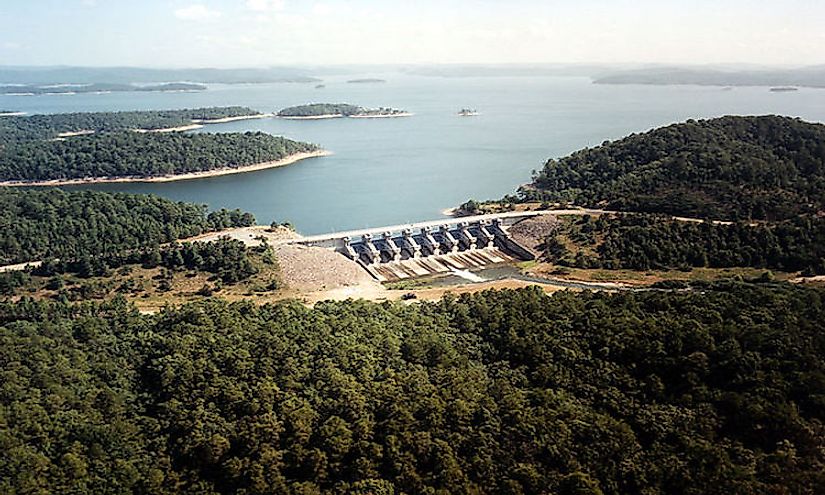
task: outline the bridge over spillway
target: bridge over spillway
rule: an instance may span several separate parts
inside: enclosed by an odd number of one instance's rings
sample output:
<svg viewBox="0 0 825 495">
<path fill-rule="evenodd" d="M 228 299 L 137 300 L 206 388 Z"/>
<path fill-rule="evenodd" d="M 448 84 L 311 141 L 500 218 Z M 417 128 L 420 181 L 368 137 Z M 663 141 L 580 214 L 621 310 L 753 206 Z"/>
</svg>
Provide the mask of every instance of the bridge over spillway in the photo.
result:
<svg viewBox="0 0 825 495">
<path fill-rule="evenodd" d="M 288 241 L 289 243 L 331 249 L 360 264 L 378 281 L 394 281 L 462 270 L 474 269 L 493 264 L 534 259 L 534 253 L 511 238 L 508 232 L 508 227 L 528 218 L 549 214 L 583 214 L 584 210 L 510 212 L 497 214 L 449 218 L 409 224 L 316 235 Z"/>
</svg>

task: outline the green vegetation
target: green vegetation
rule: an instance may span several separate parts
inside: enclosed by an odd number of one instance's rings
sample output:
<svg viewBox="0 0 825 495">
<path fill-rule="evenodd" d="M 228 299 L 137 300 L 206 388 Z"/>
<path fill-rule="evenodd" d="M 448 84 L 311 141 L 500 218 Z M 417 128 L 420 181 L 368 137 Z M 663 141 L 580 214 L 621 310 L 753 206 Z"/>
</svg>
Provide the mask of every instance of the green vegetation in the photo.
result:
<svg viewBox="0 0 825 495">
<path fill-rule="evenodd" d="M 5 188 L 0 190 L 0 264 L 10 264 L 52 258 L 75 260 L 87 257 L 113 256 L 131 250 L 146 248 L 211 231 L 253 225 L 255 220 L 252 214 L 225 210 L 207 213 L 205 206 L 166 200 L 155 196 L 85 191 L 68 192 L 56 189 L 21 190 Z"/>
<path fill-rule="evenodd" d="M 655 269 L 679 269 L 697 267 L 725 268 L 738 267 L 769 268 L 785 271 L 803 271 L 807 274 L 825 274 L 825 218 L 804 217 L 777 223 L 752 225 L 741 223 L 726 225 L 675 221 L 668 218 L 648 215 L 602 215 L 596 219 L 586 216 L 565 223 L 547 239 L 544 246 L 545 256 L 554 263 L 569 267 L 646 270 Z"/>
<path fill-rule="evenodd" d="M 0 120 L 0 145 L 22 141 L 52 139 L 63 133 L 86 131 L 103 132 L 110 132 L 140 129 L 150 130 L 179 127 L 191 124 L 193 120 L 204 120 L 253 115 L 260 115 L 258 111 L 245 107 L 218 107 L 176 110 L 148 111 L 70 113 L 11 117 Z"/>
<path fill-rule="evenodd" d="M 825 343 L 820 332 L 825 316 L 825 291 L 776 285 L 723 284 L 688 293 L 557 294 L 549 298 L 538 289 L 485 293 L 412 306 L 360 302 L 322 303 L 311 309 L 292 303 L 265 306 L 209 300 L 164 311 L 156 316 L 142 315 L 120 299 L 101 304 L 71 305 L 28 301 L 0 305 L 0 361 L 6 363 L 0 393 L 1 493 L 377 494 L 412 493 L 704 494 L 817 493 L 825 484 Z"/>
<path fill-rule="evenodd" d="M 308 117 L 332 115 L 340 115 L 347 116 L 356 115 L 362 111 L 362 107 L 348 104 L 309 104 L 285 108 L 279 111 L 277 116 L 286 117 Z"/>
<path fill-rule="evenodd" d="M 383 116 L 404 114 L 403 110 L 382 107 L 375 109 L 370 109 L 358 106 L 347 104 L 309 104 L 285 108 L 278 112 L 278 116 L 283 117 L 309 117 L 332 116 L 357 117 L 358 116 Z"/>
<path fill-rule="evenodd" d="M 96 135 L 75 137 L 67 140 L 28 142 L 9 145 L 0 153 L 0 180 L 17 181 L 42 181 L 110 177 L 125 177 L 146 178 L 238 167 L 283 159 L 293 154 L 318 150 L 317 146 L 259 132 L 216 134 L 188 134 L 178 133 L 146 134 L 130 132 L 115 132 Z"/>
<path fill-rule="evenodd" d="M 691 121 L 628 137 L 596 148 L 582 150 L 559 160 L 551 159 L 535 177 L 533 186 L 520 191 L 523 200 L 573 203 L 586 206 L 601 206 L 618 210 L 663 213 L 713 219 L 747 220 L 752 219 L 784 220 L 802 214 L 825 210 L 825 126 L 785 117 L 765 116 L 761 117 L 727 117 L 704 121 Z"/>
</svg>

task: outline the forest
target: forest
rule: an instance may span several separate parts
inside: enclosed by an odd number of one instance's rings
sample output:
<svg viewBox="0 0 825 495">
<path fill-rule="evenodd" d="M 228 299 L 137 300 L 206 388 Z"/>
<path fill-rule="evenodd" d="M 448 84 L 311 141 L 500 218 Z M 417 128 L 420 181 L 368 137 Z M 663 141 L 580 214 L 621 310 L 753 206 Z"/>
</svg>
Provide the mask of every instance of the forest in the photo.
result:
<svg viewBox="0 0 825 495">
<path fill-rule="evenodd" d="M 549 297 L 538 289 L 492 291 L 412 305 L 355 301 L 319 303 L 313 308 L 290 302 L 262 306 L 209 299 L 143 316 L 121 298 L 102 303 L 68 304 L 27 300 L 0 304 L 0 361 L 6 363 L 0 388 L 0 473 L 1 493 L 373 494 L 427 493 L 438 494 L 816 494 L 825 489 L 825 381 L 825 291 L 784 285 L 724 282 L 687 292 L 559 293 Z"/>
<path fill-rule="evenodd" d="M 373 109 L 347 104 L 309 104 L 286 108 L 279 111 L 277 116 L 284 117 L 307 117 L 330 116 L 343 116 L 348 117 L 394 115 L 404 113 L 404 111 L 391 108 L 380 107 Z"/>
<path fill-rule="evenodd" d="M 533 184 L 520 190 L 520 200 L 557 202 L 627 211 L 662 213 L 720 220 L 785 220 L 800 214 L 825 210 L 825 125 L 808 123 L 798 119 L 777 116 L 739 117 L 729 116 L 711 120 L 688 121 L 579 151 L 565 158 L 549 160 L 534 177 Z"/>
<path fill-rule="evenodd" d="M 8 145 L 0 151 L 0 180 L 13 181 L 40 181 L 108 177 L 131 177 L 144 178 L 239 167 L 282 159 L 293 154 L 318 150 L 318 146 L 260 132 L 205 134 L 161 133 L 146 134 L 123 131 L 85 136 L 78 136 L 65 140 L 24 142 Z"/>
<path fill-rule="evenodd" d="M 363 108 L 359 106 L 347 104 L 309 104 L 285 108 L 278 112 L 278 116 L 285 117 L 309 117 L 314 116 L 337 115 L 349 116 L 356 115 L 362 112 Z"/>
<path fill-rule="evenodd" d="M 638 270 L 663 269 L 688 269 L 694 267 L 726 268 L 733 267 L 767 268 L 793 272 L 800 271 L 807 276 L 825 274 L 825 217 L 800 217 L 782 222 L 750 224 L 745 223 L 721 224 L 677 221 L 665 216 L 647 215 L 602 215 L 596 218 L 587 215 L 564 223 L 548 237 L 544 245 L 544 254 L 550 261 L 563 266 L 582 268 L 631 269 Z"/>
<path fill-rule="evenodd" d="M 38 189 L 22 190 L 11 188 L 0 188 L 0 265 L 19 263 L 50 258 L 73 260 L 89 257 L 111 256 L 129 251 L 151 247 L 210 231 L 254 225 L 255 219 L 253 215 L 235 210 L 223 210 L 208 212 L 205 206 L 190 203 L 176 202 L 149 195 L 87 191 L 65 191 L 58 189 Z"/>
<path fill-rule="evenodd" d="M 110 132 L 143 129 L 147 130 L 179 127 L 190 124 L 195 120 L 204 120 L 253 115 L 260 115 L 258 111 L 245 107 L 234 106 L 232 107 L 216 107 L 176 110 L 100 112 L 69 113 L 6 117 L 0 120 L 0 146 L 22 141 L 53 139 L 62 133 L 83 131 Z"/>
</svg>

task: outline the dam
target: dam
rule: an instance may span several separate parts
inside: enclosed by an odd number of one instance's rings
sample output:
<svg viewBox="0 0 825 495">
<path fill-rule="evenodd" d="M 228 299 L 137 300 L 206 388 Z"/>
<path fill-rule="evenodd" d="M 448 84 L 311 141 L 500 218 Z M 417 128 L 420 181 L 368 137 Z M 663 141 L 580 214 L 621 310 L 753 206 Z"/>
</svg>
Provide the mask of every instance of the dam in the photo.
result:
<svg viewBox="0 0 825 495">
<path fill-rule="evenodd" d="M 475 269 L 494 264 L 531 260 L 535 258 L 534 253 L 514 240 L 508 233 L 508 228 L 522 220 L 547 213 L 532 211 L 449 218 L 417 223 L 333 233 L 306 237 L 289 241 L 289 243 L 333 250 L 362 266 L 375 279 L 383 283 L 458 271 Z"/>
</svg>

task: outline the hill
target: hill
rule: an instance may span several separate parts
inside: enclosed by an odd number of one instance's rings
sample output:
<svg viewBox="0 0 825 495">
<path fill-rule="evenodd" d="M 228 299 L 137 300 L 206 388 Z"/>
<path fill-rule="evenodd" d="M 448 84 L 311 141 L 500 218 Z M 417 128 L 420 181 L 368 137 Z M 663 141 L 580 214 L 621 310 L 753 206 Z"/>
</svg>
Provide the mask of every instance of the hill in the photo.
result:
<svg viewBox="0 0 825 495">
<path fill-rule="evenodd" d="M 122 300 L 74 305 L 36 302 L 0 303 L 0 360 L 4 365 L 0 407 L 3 420 L 0 489 L 1 493 L 304 494 L 598 494 L 819 493 L 825 484 L 825 342 L 821 334 L 825 302 L 824 291 L 786 286 L 729 284 L 694 292 L 594 293 L 546 295 L 537 289 L 491 292 L 417 305 L 362 302 L 320 303 L 311 310 L 296 302 L 258 307 L 248 302 L 228 303 L 212 300 L 166 309 L 158 315 L 142 315 Z"/>
<path fill-rule="evenodd" d="M 732 220 L 778 220 L 791 218 L 799 214 L 825 211 L 825 125 L 808 123 L 798 119 L 777 116 L 737 117 L 730 116 L 711 120 L 687 121 L 576 152 L 565 158 L 549 160 L 534 178 L 532 185 L 521 189 L 521 199 L 557 202 L 572 202 L 580 205 L 605 207 L 613 209 Z"/>
</svg>

